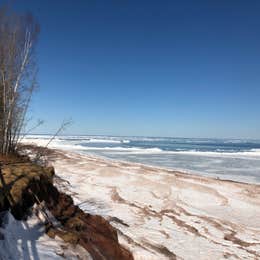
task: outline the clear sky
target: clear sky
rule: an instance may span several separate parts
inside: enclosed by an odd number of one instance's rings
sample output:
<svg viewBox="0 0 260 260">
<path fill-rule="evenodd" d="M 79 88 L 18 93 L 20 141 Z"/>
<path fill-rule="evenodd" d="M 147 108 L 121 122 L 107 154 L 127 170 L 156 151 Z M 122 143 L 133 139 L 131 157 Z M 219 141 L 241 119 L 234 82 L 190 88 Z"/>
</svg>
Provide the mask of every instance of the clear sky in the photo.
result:
<svg viewBox="0 0 260 260">
<path fill-rule="evenodd" d="M 185 1 L 163 0 L 51 0 L 16 0 L 14 6 L 20 10 L 30 10 L 37 18 L 41 26 L 41 33 L 38 46 L 39 76 L 40 89 L 35 95 L 30 111 L 35 119 L 39 118 L 45 120 L 45 124 L 37 132 L 52 133 L 64 118 L 72 118 L 74 123 L 67 132 L 71 134 L 99 134 L 197 137 L 260 138 L 260 0 Z"/>
</svg>

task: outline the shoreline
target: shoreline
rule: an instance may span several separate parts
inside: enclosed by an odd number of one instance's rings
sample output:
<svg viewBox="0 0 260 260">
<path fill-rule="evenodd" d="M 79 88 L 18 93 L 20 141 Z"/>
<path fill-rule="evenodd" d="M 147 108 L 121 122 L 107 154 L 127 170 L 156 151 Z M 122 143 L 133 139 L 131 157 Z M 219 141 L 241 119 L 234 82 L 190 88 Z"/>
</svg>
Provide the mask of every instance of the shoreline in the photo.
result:
<svg viewBox="0 0 260 260">
<path fill-rule="evenodd" d="M 243 175 L 227 175 L 215 176 L 218 174 L 214 173 L 210 174 L 211 173 L 205 173 L 186 169 L 166 167 L 157 165 L 148 164 L 130 161 L 126 159 L 115 159 L 100 155 L 97 155 L 93 153 L 84 151 L 77 150 L 70 147 L 66 148 L 64 148 L 58 147 L 54 145 L 49 145 L 51 146 L 47 149 L 52 149 L 64 152 L 79 154 L 79 155 L 92 157 L 97 159 L 106 160 L 113 162 L 134 164 L 143 166 L 153 168 L 164 171 L 175 172 L 176 172 L 193 176 L 197 176 L 224 181 L 228 181 L 232 182 L 243 183 L 251 185 L 260 185 L 260 181 L 257 181 L 257 178 L 252 176 L 244 177 Z M 31 141 L 27 141 L 26 138 L 23 142 L 23 144 L 35 145 L 40 147 L 44 147 L 46 145 L 44 145 L 46 141 L 42 139 L 38 139 Z M 250 180 L 246 180 L 250 177 Z"/>
<path fill-rule="evenodd" d="M 227 179 L 213 176 L 214 174 L 211 175 L 207 173 L 200 173 L 195 171 L 182 169 L 166 167 L 148 164 L 144 163 L 140 163 L 126 160 L 114 159 L 99 155 L 95 155 L 90 153 L 73 151 L 66 151 L 70 153 L 75 153 L 80 155 L 92 157 L 98 160 L 99 159 L 106 161 L 110 161 L 116 163 L 120 163 L 124 164 L 125 163 L 132 164 L 138 166 L 142 166 L 153 169 L 165 171 L 169 172 L 182 174 L 189 175 L 193 177 L 201 177 L 206 178 L 223 181 L 238 183 L 243 184 L 255 185 L 259 185 L 260 187 L 260 182 L 254 181 L 256 182 L 249 182 L 241 180 L 242 181 L 237 180 Z M 66 150 L 58 149 L 57 150 L 64 151 Z M 233 176 L 231 175 L 225 175 L 228 176 Z"/>
<path fill-rule="evenodd" d="M 151 170 L 156 169 L 154 170 L 169 172 L 169 174 L 174 173 L 182 174 L 190 176 L 195 178 L 196 177 L 200 178 L 200 177 L 208 179 L 214 179 L 212 180 L 231 182 L 239 184 L 242 184 L 255 185 L 260 187 L 260 182 L 251 182 L 228 179 L 226 179 L 209 175 L 189 170 L 180 169 L 174 168 L 176 169 L 166 167 L 148 164 L 135 162 L 126 160 L 114 159 L 99 155 L 95 155 L 90 153 L 74 151 L 69 151 L 56 148 L 49 148 L 59 151 L 67 153 L 73 153 L 92 158 L 97 160 L 101 160 L 108 161 L 114 163 L 124 164 L 135 165 L 139 167 L 144 167 L 152 169 Z M 227 175 L 225 176 L 229 176 L 231 175 Z"/>
<path fill-rule="evenodd" d="M 71 193 L 76 203 L 86 212 L 104 216 L 117 230 L 120 243 L 134 254 L 135 259 L 171 259 L 178 258 L 193 259 L 197 256 L 201 259 L 215 258 L 239 258 L 243 256 L 250 259 L 260 257 L 260 221 L 258 217 L 260 213 L 260 185 L 213 178 L 190 174 L 137 163 L 106 159 L 95 156 L 55 149 L 51 149 L 54 154 L 49 159 L 55 168 L 57 175 L 69 183 L 64 188 Z"/>
</svg>

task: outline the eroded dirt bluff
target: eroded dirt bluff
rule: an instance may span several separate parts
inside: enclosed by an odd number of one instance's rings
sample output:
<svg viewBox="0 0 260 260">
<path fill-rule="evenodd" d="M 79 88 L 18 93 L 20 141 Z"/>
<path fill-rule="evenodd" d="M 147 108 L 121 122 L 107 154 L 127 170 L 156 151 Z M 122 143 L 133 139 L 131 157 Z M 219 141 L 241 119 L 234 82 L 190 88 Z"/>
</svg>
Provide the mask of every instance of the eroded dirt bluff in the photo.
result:
<svg viewBox="0 0 260 260">
<path fill-rule="evenodd" d="M 81 210 L 78 206 L 74 205 L 72 198 L 64 193 L 59 192 L 57 188 L 53 185 L 54 171 L 52 167 L 47 168 L 36 165 L 29 162 L 15 162 L 7 163 L 2 161 L 2 176 L 0 180 L 0 211 L 2 211 L 10 209 L 13 216 L 17 219 L 21 219 L 25 218 L 29 210 L 35 203 L 44 202 L 45 206 L 52 214 L 60 224 L 58 226 L 50 224 L 46 224 L 46 231 L 49 236 L 53 238 L 57 236 L 61 238 L 66 242 L 73 244 L 79 244 L 86 249 L 93 259 L 133 259 L 132 254 L 119 244 L 116 230 L 101 216 L 87 214 Z"/>
</svg>

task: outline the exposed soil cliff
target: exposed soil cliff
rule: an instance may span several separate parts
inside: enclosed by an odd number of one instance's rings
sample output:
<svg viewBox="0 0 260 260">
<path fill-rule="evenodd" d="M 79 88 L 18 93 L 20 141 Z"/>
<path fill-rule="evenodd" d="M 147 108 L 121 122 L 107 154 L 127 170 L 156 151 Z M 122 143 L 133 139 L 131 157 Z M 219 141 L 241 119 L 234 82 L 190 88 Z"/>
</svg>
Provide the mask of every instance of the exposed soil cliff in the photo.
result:
<svg viewBox="0 0 260 260">
<path fill-rule="evenodd" d="M 26 217 L 29 210 L 36 203 L 41 203 L 51 212 L 59 224 L 54 226 L 50 222 L 46 226 L 46 232 L 51 237 L 59 236 L 66 242 L 74 244 L 79 244 L 86 249 L 93 259 L 133 259 L 132 254 L 119 244 L 116 230 L 101 216 L 87 214 L 81 210 L 78 206 L 74 205 L 73 200 L 70 196 L 60 192 L 53 184 L 54 170 L 52 167 L 47 168 L 36 165 L 30 162 L 19 161 L 21 162 L 14 161 L 10 162 L 5 162 L 2 166 L 2 175 L 0 183 L 0 211 L 10 209 L 13 215 L 17 219 L 22 219 Z"/>
</svg>

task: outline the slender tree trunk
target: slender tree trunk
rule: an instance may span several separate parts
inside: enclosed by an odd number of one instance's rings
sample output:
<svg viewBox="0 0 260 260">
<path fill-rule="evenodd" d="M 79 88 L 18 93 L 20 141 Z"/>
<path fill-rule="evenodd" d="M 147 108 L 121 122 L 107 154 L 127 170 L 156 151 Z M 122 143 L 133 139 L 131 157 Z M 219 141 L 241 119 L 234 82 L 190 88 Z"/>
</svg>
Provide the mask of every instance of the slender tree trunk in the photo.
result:
<svg viewBox="0 0 260 260">
<path fill-rule="evenodd" d="M 33 47 L 37 39 L 37 35 L 39 31 L 39 27 L 31 15 L 22 15 L 11 12 L 5 8 L 0 8 L 0 114 L 0 153 L 5 154 L 12 152 L 16 149 L 18 140 L 25 123 L 26 115 L 35 85 L 36 63 L 34 62 Z"/>
</svg>

